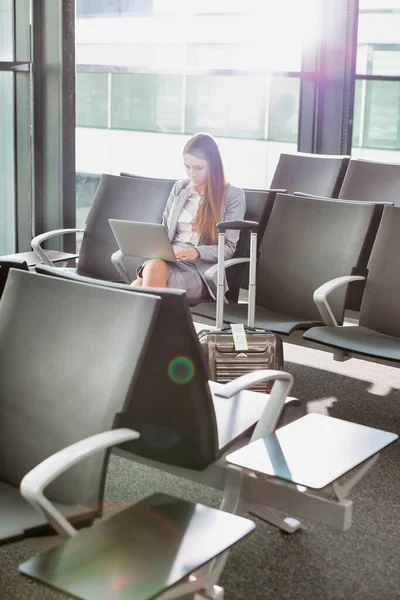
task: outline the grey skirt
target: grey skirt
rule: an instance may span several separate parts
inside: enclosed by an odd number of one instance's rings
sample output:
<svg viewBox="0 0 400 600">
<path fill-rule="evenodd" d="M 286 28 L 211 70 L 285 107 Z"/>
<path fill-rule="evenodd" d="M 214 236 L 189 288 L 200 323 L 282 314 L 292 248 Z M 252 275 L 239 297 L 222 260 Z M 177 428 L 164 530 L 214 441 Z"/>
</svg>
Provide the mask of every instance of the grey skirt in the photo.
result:
<svg viewBox="0 0 400 600">
<path fill-rule="evenodd" d="M 184 289 L 186 292 L 189 302 L 211 299 L 211 297 L 206 284 L 197 269 L 195 261 L 180 261 L 175 263 L 170 261 L 166 263 L 168 268 L 169 276 L 167 282 L 167 288 Z M 142 272 L 145 262 L 138 268 L 137 273 L 139 277 L 142 277 Z"/>
</svg>

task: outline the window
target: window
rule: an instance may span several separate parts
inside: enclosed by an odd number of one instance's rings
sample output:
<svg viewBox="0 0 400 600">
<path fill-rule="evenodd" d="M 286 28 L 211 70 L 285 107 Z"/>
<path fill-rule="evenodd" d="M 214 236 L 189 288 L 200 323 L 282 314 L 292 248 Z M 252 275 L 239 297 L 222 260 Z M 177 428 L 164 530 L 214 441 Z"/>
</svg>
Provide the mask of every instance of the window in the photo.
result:
<svg viewBox="0 0 400 600">
<path fill-rule="evenodd" d="M 14 73 L 0 72 L 0 104 L 1 108 L 0 117 L 0 127 L 1 131 L 0 140 L 0 255 L 15 252 L 15 221 L 14 212 L 15 200 L 14 177 L 15 176 L 14 167 Z"/>
<path fill-rule="evenodd" d="M 180 133 L 182 129 L 182 98 L 183 78 L 178 75 L 122 74 L 112 74 L 111 79 L 111 128 L 116 129 L 121 129 L 170 133 Z"/>
<path fill-rule="evenodd" d="M 297 149 L 303 50 L 310 53 L 317 39 L 321 0 L 282 0 L 278 3 L 254 0 L 162 0 L 127 2 L 117 0 L 77 0 L 76 38 L 77 82 L 77 172 L 84 174 L 76 184 L 90 194 L 93 188 L 85 183 L 90 175 L 128 171 L 147 176 L 177 178 L 184 176 L 181 157 L 182 148 L 190 135 L 204 130 L 216 136 L 223 155 L 227 176 L 232 182 L 245 187 L 268 187 L 281 151 L 293 152 Z"/>
<path fill-rule="evenodd" d="M 264 77 L 240 77 L 206 76 L 188 76 L 187 81 L 186 112 L 185 129 L 186 133 L 195 133 L 199 131 L 207 131 L 216 136 L 262 139 L 264 138 L 265 103 L 266 81 Z"/>
<path fill-rule="evenodd" d="M 356 156 L 400 162 L 400 2 L 396 0 L 360 0 L 360 14 L 358 32 L 357 75 L 355 94 L 353 130 L 353 146 Z"/>
<path fill-rule="evenodd" d="M 299 107 L 300 91 L 300 79 L 294 78 L 276 78 L 271 81 L 270 90 L 268 132 L 268 139 L 283 142 L 297 142 L 298 134 Z"/>
<path fill-rule="evenodd" d="M 15 190 L 14 181 L 15 177 L 14 160 L 14 74 L 10 72 L 0 72 L 0 152 L 0 255 L 15 252 Z M 12 62 L 14 57 L 13 22 L 13 4 L 11 0 L 0 0 L 0 62 Z"/>
<path fill-rule="evenodd" d="M 108 74 L 90 73 L 78 73 L 76 77 L 76 126 L 89 127 L 108 128 Z"/>
<path fill-rule="evenodd" d="M 371 148 L 381 149 L 400 150 L 400 82 L 384 81 L 366 81 L 358 80 L 356 87 L 355 113 L 354 124 L 353 145 Z"/>
<path fill-rule="evenodd" d="M 153 6 L 153 0 L 79 0 L 77 3 L 77 17 L 88 17 L 117 16 L 133 14 L 146 14 L 151 13 Z"/>
</svg>

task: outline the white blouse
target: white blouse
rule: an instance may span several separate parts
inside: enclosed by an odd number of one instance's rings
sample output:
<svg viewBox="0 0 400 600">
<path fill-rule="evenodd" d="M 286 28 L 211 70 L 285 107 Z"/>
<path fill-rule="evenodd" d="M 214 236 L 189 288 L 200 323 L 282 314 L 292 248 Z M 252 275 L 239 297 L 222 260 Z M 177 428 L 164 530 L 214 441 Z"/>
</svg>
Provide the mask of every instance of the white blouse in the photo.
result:
<svg viewBox="0 0 400 600">
<path fill-rule="evenodd" d="M 199 241 L 199 237 L 197 233 L 193 231 L 193 225 L 201 198 L 200 194 L 192 187 L 192 191 L 185 204 L 179 216 L 179 217 L 175 234 L 172 244 L 184 243 L 187 244 L 197 245 Z"/>
</svg>

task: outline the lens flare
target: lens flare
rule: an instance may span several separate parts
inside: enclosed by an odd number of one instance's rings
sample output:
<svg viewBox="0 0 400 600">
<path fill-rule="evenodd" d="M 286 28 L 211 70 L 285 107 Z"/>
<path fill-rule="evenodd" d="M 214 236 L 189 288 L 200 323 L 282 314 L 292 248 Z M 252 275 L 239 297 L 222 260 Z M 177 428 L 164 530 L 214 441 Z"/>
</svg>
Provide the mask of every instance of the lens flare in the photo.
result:
<svg viewBox="0 0 400 600">
<path fill-rule="evenodd" d="M 169 364 L 168 369 L 168 374 L 170 378 L 174 383 L 181 384 L 185 384 L 191 381 L 194 375 L 195 371 L 194 365 L 192 361 L 186 357 L 182 356 L 174 358 Z"/>
</svg>

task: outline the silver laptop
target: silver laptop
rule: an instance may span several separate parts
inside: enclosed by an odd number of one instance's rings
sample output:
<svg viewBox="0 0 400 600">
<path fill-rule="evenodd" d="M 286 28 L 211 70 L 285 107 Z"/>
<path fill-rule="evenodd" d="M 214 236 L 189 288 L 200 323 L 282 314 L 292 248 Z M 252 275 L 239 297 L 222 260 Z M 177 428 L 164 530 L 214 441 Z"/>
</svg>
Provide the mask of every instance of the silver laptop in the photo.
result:
<svg viewBox="0 0 400 600">
<path fill-rule="evenodd" d="M 177 260 L 164 225 L 160 224 L 147 223 L 114 219 L 109 219 L 110 225 L 119 247 L 124 256 L 134 256 L 147 259 L 156 258 L 174 262 Z"/>
</svg>

